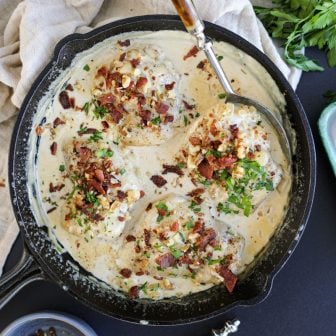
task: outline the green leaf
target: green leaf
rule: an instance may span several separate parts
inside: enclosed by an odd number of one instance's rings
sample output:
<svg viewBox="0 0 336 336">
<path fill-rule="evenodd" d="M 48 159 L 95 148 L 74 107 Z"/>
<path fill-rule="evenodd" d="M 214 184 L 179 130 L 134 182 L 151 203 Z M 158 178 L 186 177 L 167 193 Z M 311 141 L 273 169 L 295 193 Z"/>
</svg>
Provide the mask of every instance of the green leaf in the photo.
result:
<svg viewBox="0 0 336 336">
<path fill-rule="evenodd" d="M 66 171 L 65 170 L 65 165 L 63 164 L 62 163 L 59 167 L 59 171 L 62 172 Z"/>
<path fill-rule="evenodd" d="M 187 221 L 184 225 L 187 229 L 192 229 L 194 226 L 194 221 L 191 219 Z"/>
<path fill-rule="evenodd" d="M 170 247 L 171 254 L 177 259 L 179 259 L 184 253 L 181 251 L 173 247 Z"/>
<path fill-rule="evenodd" d="M 221 99 L 227 98 L 226 97 L 226 93 L 220 93 L 219 95 L 218 93 L 218 98 Z"/>
<path fill-rule="evenodd" d="M 96 157 L 99 158 L 104 158 L 109 157 L 109 158 L 113 156 L 114 152 L 112 150 L 108 149 L 100 149 L 96 151 Z"/>
<path fill-rule="evenodd" d="M 158 115 L 158 117 L 151 119 L 151 123 L 154 125 L 159 125 L 161 123 L 161 119 Z"/>
<path fill-rule="evenodd" d="M 158 209 L 168 212 L 169 211 L 168 207 L 164 202 L 160 201 L 155 207 Z"/>
<path fill-rule="evenodd" d="M 95 105 L 95 109 L 93 111 L 94 116 L 98 119 L 100 119 L 104 118 L 104 117 L 108 112 L 107 108 L 103 106 Z"/>
<path fill-rule="evenodd" d="M 98 141 L 103 139 L 102 132 L 97 130 L 89 137 L 89 142 L 98 142 Z"/>
<path fill-rule="evenodd" d="M 83 68 L 83 70 L 88 71 L 86 72 L 90 71 L 90 66 L 87 64 L 85 64 Z"/>
</svg>

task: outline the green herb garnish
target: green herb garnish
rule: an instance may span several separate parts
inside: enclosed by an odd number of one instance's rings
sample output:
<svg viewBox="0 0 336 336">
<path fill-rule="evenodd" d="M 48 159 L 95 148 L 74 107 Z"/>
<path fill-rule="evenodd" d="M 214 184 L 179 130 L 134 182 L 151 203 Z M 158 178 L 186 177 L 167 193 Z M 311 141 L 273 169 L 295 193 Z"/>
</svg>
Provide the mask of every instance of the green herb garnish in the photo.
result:
<svg viewBox="0 0 336 336">
<path fill-rule="evenodd" d="M 107 108 L 103 106 L 95 105 L 95 107 L 93 111 L 94 116 L 98 119 L 100 119 L 104 118 L 104 117 L 108 112 Z"/>
<path fill-rule="evenodd" d="M 103 139 L 102 132 L 97 130 L 89 137 L 89 142 L 98 142 L 98 141 Z"/>
<path fill-rule="evenodd" d="M 65 170 L 65 165 L 63 164 L 62 163 L 59 167 L 59 171 L 62 172 L 66 171 Z"/>
<path fill-rule="evenodd" d="M 162 123 L 160 122 L 162 122 L 160 117 L 158 117 L 160 116 L 156 117 L 152 119 L 151 118 L 151 123 L 154 125 L 158 125 Z"/>
<path fill-rule="evenodd" d="M 201 211 L 201 209 L 197 203 L 193 200 L 192 200 L 188 208 L 192 210 L 193 212 L 197 213 Z"/>
<path fill-rule="evenodd" d="M 218 93 L 218 98 L 221 99 L 227 98 L 226 97 L 226 93 L 220 93 L 219 95 Z"/>
<path fill-rule="evenodd" d="M 101 158 L 112 157 L 114 153 L 112 150 L 108 149 L 98 149 L 96 152 L 96 156 L 97 158 Z"/>
<path fill-rule="evenodd" d="M 223 60 L 224 57 L 222 55 L 218 55 L 220 56 L 217 56 L 217 60 L 219 61 Z"/>
<path fill-rule="evenodd" d="M 83 68 L 83 70 L 88 71 L 90 71 L 90 66 L 87 64 L 85 64 Z"/>
</svg>

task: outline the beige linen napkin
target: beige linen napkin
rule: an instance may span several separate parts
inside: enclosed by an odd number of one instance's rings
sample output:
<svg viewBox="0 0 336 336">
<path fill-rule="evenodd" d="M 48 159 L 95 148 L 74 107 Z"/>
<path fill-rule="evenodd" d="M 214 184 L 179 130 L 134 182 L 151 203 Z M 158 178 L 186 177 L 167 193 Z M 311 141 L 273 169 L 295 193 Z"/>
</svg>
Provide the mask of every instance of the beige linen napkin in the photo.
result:
<svg viewBox="0 0 336 336">
<path fill-rule="evenodd" d="M 15 115 L 32 83 L 38 74 L 49 61 L 56 43 L 65 36 L 74 32 L 86 32 L 97 26 L 125 17 L 150 14 L 176 14 L 169 0 L 38 0 L 0 0 L 0 168 L 0 275 L 4 263 L 18 232 L 10 202 L 8 187 L 7 170 L 7 160 L 10 137 L 15 120 Z M 300 77 L 300 72 L 287 66 L 282 60 L 275 46 L 260 22 L 256 18 L 251 3 L 247 0 L 194 0 L 196 5 L 204 19 L 225 27 L 237 33 L 249 41 L 269 56 L 295 88 Z"/>
</svg>

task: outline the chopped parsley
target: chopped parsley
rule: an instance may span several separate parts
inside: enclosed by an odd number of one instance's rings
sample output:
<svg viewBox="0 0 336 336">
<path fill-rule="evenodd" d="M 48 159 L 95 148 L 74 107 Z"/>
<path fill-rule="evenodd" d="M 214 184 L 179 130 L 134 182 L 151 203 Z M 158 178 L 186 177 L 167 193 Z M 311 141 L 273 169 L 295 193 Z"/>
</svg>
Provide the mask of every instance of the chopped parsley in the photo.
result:
<svg viewBox="0 0 336 336">
<path fill-rule="evenodd" d="M 223 60 L 224 57 L 222 55 L 218 55 L 220 56 L 217 56 L 217 60 L 219 61 Z"/>
<path fill-rule="evenodd" d="M 103 139 L 102 132 L 97 130 L 89 137 L 89 142 L 98 142 L 98 141 Z"/>
<path fill-rule="evenodd" d="M 160 122 L 162 122 L 160 117 L 158 115 L 158 117 L 151 119 L 151 123 L 154 125 L 158 125 L 162 123 Z"/>
<path fill-rule="evenodd" d="M 218 93 L 218 98 L 221 99 L 225 99 L 226 97 L 226 93 L 220 93 L 219 95 Z"/>
<path fill-rule="evenodd" d="M 122 176 L 123 175 L 126 173 L 126 169 L 125 168 L 121 168 L 119 172 Z"/>
<path fill-rule="evenodd" d="M 104 118 L 104 117 L 108 112 L 107 108 L 103 106 L 97 105 L 95 105 L 95 107 L 93 111 L 94 116 L 98 119 L 100 119 Z"/>
<path fill-rule="evenodd" d="M 197 213 L 201 211 L 201 208 L 199 207 L 199 203 L 198 205 L 194 200 L 192 200 L 188 208 L 192 210 L 193 212 Z"/>
<path fill-rule="evenodd" d="M 96 151 L 96 157 L 99 158 L 104 158 L 109 157 L 109 158 L 113 156 L 114 152 L 112 150 L 108 149 L 100 149 Z"/>
<path fill-rule="evenodd" d="M 185 114 L 183 117 L 184 124 L 186 127 L 189 123 L 190 125 L 190 122 L 187 116 Z"/>
<path fill-rule="evenodd" d="M 191 219 L 187 221 L 184 225 L 187 229 L 192 229 L 194 227 L 194 223 L 192 219 Z"/>
<path fill-rule="evenodd" d="M 178 259 L 184 254 L 183 252 L 179 250 L 174 247 L 170 247 L 171 254 L 175 257 L 174 258 Z"/>
<path fill-rule="evenodd" d="M 165 203 L 160 201 L 156 206 L 156 208 L 167 212 L 169 211 L 168 207 Z"/>
<path fill-rule="evenodd" d="M 62 172 L 66 171 L 65 170 L 65 165 L 63 164 L 62 163 L 59 167 L 59 171 Z"/>
<path fill-rule="evenodd" d="M 85 64 L 84 68 L 83 66 L 83 70 L 88 71 L 86 72 L 90 71 L 90 66 L 88 64 Z"/>
<path fill-rule="evenodd" d="M 85 195 L 85 200 L 89 203 L 95 206 L 98 206 L 99 205 L 99 201 L 95 194 L 94 194 L 91 192 L 87 191 Z"/>
</svg>

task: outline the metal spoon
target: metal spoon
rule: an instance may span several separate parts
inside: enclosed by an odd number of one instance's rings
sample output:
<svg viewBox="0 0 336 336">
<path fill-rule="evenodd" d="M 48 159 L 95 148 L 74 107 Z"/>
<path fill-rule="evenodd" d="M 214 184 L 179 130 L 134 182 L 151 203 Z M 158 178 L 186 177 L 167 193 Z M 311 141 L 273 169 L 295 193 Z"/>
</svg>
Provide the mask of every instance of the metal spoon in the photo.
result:
<svg viewBox="0 0 336 336">
<path fill-rule="evenodd" d="M 272 112 L 258 102 L 247 97 L 241 96 L 235 93 L 218 60 L 217 59 L 212 46 L 212 41 L 204 35 L 204 30 L 205 26 L 198 13 L 192 1 L 193 0 L 172 0 L 175 7 L 187 31 L 197 39 L 198 48 L 204 51 L 220 82 L 226 93 L 226 102 L 230 102 L 234 104 L 240 104 L 255 107 L 258 112 L 263 115 L 274 128 L 278 134 L 278 137 L 280 144 L 290 167 L 292 162 L 291 147 L 286 132 L 282 125 Z"/>
</svg>

